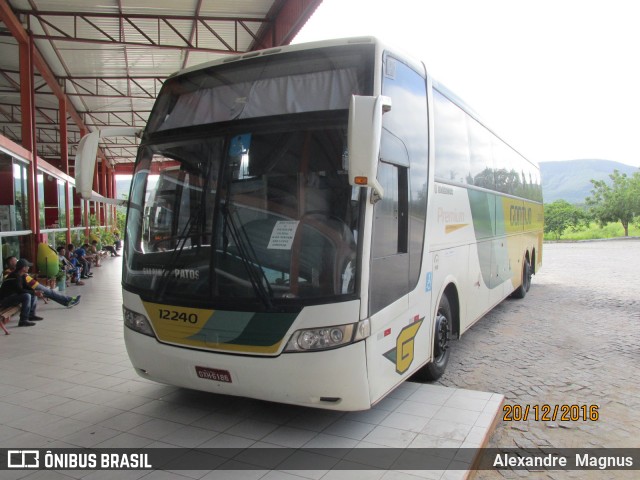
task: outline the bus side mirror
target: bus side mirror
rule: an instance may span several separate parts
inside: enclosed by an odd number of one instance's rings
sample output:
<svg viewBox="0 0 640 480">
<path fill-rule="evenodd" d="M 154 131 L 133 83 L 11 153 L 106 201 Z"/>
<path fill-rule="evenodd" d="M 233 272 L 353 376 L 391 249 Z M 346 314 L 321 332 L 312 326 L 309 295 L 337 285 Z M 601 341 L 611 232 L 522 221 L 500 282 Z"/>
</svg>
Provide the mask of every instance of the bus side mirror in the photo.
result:
<svg viewBox="0 0 640 480">
<path fill-rule="evenodd" d="M 348 161 L 349 183 L 353 186 L 372 187 L 374 198 L 383 199 L 384 191 L 377 179 L 377 172 L 382 126 L 382 115 L 391 109 L 391 98 L 384 96 L 371 97 L 352 95 L 349 110 L 348 139 Z"/>
<path fill-rule="evenodd" d="M 75 159 L 75 184 L 76 190 L 81 197 L 87 200 L 91 199 L 93 187 L 93 181 L 98 145 L 101 138 L 116 136 L 138 136 L 142 130 L 131 127 L 111 127 L 92 132 L 82 138 L 79 142 Z"/>
</svg>

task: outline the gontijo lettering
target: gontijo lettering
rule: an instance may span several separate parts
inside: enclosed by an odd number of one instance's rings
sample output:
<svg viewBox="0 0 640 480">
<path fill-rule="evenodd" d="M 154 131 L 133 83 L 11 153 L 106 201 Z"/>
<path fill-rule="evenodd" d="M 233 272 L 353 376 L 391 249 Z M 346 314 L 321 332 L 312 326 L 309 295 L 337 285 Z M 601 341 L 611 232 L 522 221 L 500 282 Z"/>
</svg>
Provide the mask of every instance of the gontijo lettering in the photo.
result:
<svg viewBox="0 0 640 480">
<path fill-rule="evenodd" d="M 532 224 L 532 209 L 519 206 L 512 205 L 510 208 L 510 225 L 528 225 Z"/>
</svg>

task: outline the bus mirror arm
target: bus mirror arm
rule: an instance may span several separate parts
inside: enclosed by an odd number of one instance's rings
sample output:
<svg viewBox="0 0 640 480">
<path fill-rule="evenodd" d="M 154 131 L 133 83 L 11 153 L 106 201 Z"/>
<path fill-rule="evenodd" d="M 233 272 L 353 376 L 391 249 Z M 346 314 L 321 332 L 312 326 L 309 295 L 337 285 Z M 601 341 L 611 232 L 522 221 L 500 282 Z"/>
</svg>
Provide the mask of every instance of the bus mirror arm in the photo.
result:
<svg viewBox="0 0 640 480">
<path fill-rule="evenodd" d="M 377 170 L 382 128 L 382 115 L 391 109 L 391 98 L 384 96 L 360 96 L 352 95 L 350 99 L 348 133 L 348 163 L 349 181 L 352 186 L 360 186 L 372 188 L 371 202 L 376 202 L 384 197 L 384 190 L 377 179 Z"/>
<path fill-rule="evenodd" d="M 92 199 L 93 181 L 98 145 L 101 139 L 106 137 L 121 136 L 129 137 L 134 136 L 140 136 L 142 131 L 141 129 L 130 127 L 110 127 L 99 130 L 97 130 L 86 135 L 81 139 L 78 145 L 75 161 L 75 184 L 76 190 L 83 199 L 88 200 Z"/>
</svg>

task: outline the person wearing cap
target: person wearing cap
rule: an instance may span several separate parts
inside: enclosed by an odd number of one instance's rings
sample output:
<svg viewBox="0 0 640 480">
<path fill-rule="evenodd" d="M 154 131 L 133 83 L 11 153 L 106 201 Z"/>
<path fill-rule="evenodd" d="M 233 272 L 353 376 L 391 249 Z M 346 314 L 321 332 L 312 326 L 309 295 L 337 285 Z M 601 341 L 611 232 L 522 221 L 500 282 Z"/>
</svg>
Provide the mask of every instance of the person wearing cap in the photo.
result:
<svg viewBox="0 0 640 480">
<path fill-rule="evenodd" d="M 70 308 L 78 304 L 80 301 L 81 294 L 73 297 L 63 295 L 41 284 L 28 273 L 28 267 L 25 276 L 26 285 L 29 289 L 40 291 L 45 299 L 50 299 L 63 306 Z M 17 259 L 13 256 L 6 258 L 5 265 L 6 267 L 3 273 L 4 278 L 5 278 L 16 269 Z"/>
<path fill-rule="evenodd" d="M 42 318 L 36 315 L 37 298 L 42 296 L 42 292 L 35 291 L 27 287 L 25 277 L 28 269 L 32 264 L 25 259 L 21 259 L 16 262 L 16 269 L 6 277 L 0 287 L 0 308 L 4 308 L 21 304 L 21 311 L 18 326 L 32 326 L 36 324 L 32 320 L 42 320 Z"/>
</svg>

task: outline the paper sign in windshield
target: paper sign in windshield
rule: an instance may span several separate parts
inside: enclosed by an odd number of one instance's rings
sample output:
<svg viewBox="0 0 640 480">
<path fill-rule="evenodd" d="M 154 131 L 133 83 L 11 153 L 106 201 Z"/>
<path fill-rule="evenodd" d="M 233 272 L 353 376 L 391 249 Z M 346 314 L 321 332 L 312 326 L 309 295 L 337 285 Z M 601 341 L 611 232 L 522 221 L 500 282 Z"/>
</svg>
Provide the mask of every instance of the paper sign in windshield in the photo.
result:
<svg viewBox="0 0 640 480">
<path fill-rule="evenodd" d="M 277 221 L 272 232 L 269 243 L 267 247 L 269 249 L 273 249 L 290 250 L 298 227 L 299 221 Z"/>
</svg>

